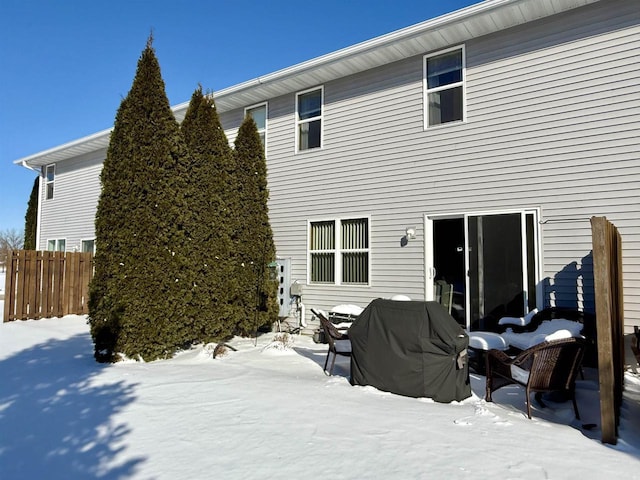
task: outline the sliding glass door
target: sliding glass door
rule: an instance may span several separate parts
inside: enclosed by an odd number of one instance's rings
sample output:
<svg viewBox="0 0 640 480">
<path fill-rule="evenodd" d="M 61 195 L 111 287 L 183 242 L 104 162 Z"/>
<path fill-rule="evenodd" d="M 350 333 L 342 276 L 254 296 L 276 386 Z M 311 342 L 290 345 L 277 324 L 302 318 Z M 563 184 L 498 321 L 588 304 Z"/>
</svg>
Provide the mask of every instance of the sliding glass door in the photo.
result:
<svg viewBox="0 0 640 480">
<path fill-rule="evenodd" d="M 491 328 L 493 322 L 504 316 L 521 316 L 536 306 L 536 287 L 538 279 L 537 211 L 500 212 L 487 214 L 463 214 L 452 216 L 425 216 L 427 279 L 427 299 L 433 299 L 430 293 L 436 281 L 444 280 L 454 285 L 458 300 L 456 307 L 458 320 L 472 330 Z"/>
</svg>

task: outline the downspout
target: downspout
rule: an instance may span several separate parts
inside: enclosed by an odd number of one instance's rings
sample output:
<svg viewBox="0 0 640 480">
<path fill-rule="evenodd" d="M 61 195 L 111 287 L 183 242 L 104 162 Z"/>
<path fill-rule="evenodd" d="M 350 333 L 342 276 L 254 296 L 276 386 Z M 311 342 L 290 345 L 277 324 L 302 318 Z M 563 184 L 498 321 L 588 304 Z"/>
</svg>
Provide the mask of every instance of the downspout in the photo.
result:
<svg viewBox="0 0 640 480">
<path fill-rule="evenodd" d="M 35 249 L 38 250 L 40 249 L 41 226 L 42 204 L 42 175 L 38 174 L 38 209 L 36 221 L 36 238 Z"/>
<path fill-rule="evenodd" d="M 302 328 L 306 328 L 307 326 L 305 314 L 305 306 L 301 301 L 299 304 L 301 318 L 300 316 L 300 324 Z"/>
</svg>

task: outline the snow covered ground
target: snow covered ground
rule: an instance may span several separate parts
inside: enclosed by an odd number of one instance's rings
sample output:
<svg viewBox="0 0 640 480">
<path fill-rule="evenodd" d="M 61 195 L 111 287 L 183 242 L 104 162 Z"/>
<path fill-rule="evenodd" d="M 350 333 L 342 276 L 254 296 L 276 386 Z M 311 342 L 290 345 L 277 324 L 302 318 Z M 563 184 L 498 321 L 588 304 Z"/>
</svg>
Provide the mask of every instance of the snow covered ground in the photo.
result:
<svg viewBox="0 0 640 480">
<path fill-rule="evenodd" d="M 611 446 L 600 443 L 597 381 L 579 381 L 578 402 L 583 419 L 574 420 L 570 403 L 535 409 L 532 421 L 526 418 L 522 388 L 504 388 L 494 395 L 495 403 L 484 403 L 484 377 L 472 374 L 473 397 L 459 403 L 443 404 L 381 392 L 369 387 L 351 387 L 348 381 L 349 359 L 339 359 L 332 378 L 321 371 L 327 349 L 306 337 L 294 336 L 292 347 L 282 350 L 270 346 L 275 334 L 266 334 L 256 339 L 235 339 L 229 343 L 238 349 L 212 359 L 211 348 L 194 348 L 168 360 L 143 363 L 129 361 L 111 365 L 98 365 L 92 358 L 92 345 L 85 316 L 70 316 L 62 318 L 0 324 L 0 479 L 205 479 L 217 477 L 228 479 L 314 479 L 417 478 L 442 479 L 497 478 L 503 479 L 640 478 L 640 434 L 636 420 L 640 417 L 636 404 L 624 401 L 619 444 Z M 628 392 L 640 398 L 640 378 L 629 372 L 626 377 Z M 581 427 L 596 424 L 591 430 Z"/>
</svg>

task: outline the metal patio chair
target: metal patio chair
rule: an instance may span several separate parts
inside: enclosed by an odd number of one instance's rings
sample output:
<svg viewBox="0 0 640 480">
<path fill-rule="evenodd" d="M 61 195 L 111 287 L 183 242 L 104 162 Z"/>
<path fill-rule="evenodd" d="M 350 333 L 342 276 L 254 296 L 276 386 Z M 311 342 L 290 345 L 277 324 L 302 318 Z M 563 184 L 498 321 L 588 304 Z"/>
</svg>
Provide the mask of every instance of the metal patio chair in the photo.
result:
<svg viewBox="0 0 640 480">
<path fill-rule="evenodd" d="M 332 324 L 324 314 L 317 310 L 311 308 L 311 312 L 319 319 L 326 339 L 328 344 L 328 351 L 323 370 L 327 375 L 327 367 L 330 356 L 333 354 L 333 359 L 328 374 L 332 375 L 333 370 L 336 358 L 339 355 L 349 357 L 351 357 L 351 344 L 347 333 L 344 333 L 338 330 L 335 325 Z"/>
</svg>

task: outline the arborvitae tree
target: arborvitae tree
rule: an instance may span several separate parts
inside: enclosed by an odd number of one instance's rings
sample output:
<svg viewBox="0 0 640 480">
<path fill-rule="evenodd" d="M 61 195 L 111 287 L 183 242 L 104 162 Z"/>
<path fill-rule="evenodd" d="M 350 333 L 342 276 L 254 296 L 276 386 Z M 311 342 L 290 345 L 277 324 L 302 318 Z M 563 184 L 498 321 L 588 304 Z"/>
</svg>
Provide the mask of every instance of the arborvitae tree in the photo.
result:
<svg viewBox="0 0 640 480">
<path fill-rule="evenodd" d="M 24 248 L 26 250 L 36 250 L 36 245 L 37 219 L 38 213 L 38 199 L 39 177 L 36 176 L 32 189 L 28 203 L 25 219 Z"/>
<path fill-rule="evenodd" d="M 277 320 L 278 311 L 277 298 L 277 282 L 269 277 L 269 264 L 275 260 L 275 248 L 272 231 L 268 216 L 268 196 L 266 163 L 263 146 L 254 120 L 248 115 L 240 127 L 235 142 L 236 171 L 235 176 L 236 197 L 238 202 L 235 214 L 235 266 L 240 285 L 237 293 L 237 304 L 241 305 L 244 313 L 237 326 L 237 334 L 251 334 L 259 326 L 269 325 Z"/>
<path fill-rule="evenodd" d="M 185 254 L 187 238 L 184 230 L 186 207 L 188 153 L 178 125 L 170 108 L 151 36 L 138 62 L 136 74 L 130 91 L 119 107 L 101 176 L 102 188 L 96 215 L 96 240 L 95 275 L 90 288 L 90 324 L 95 346 L 95 356 L 98 361 L 116 361 L 118 353 L 147 360 L 169 356 L 192 340 L 193 320 L 187 316 L 193 283 Z"/>
<path fill-rule="evenodd" d="M 186 227 L 190 238 L 189 251 L 190 267 L 194 277 L 194 293 L 191 305 L 191 314 L 196 320 L 196 335 L 201 342 L 219 341 L 233 335 L 236 322 L 237 308 L 230 293 L 236 290 L 234 284 L 236 280 L 231 269 L 231 236 L 229 220 L 229 173 L 233 168 L 233 155 L 212 98 L 204 95 L 200 86 L 193 94 L 181 128 L 191 157 L 189 192 L 189 222 Z"/>
</svg>

